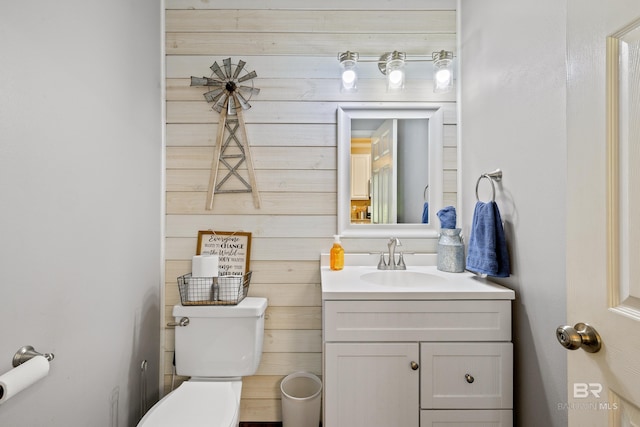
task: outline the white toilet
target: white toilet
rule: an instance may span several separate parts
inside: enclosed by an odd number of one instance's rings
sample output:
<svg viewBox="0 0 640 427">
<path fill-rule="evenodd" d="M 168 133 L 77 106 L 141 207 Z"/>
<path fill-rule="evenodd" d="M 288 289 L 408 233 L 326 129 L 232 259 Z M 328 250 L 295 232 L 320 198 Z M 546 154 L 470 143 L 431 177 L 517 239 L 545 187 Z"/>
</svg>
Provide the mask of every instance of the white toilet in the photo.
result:
<svg viewBox="0 0 640 427">
<path fill-rule="evenodd" d="M 239 409 L 243 376 L 251 375 L 256 372 L 261 358 L 264 333 L 264 315 L 268 301 L 264 298 L 247 297 L 236 306 L 174 306 L 173 313 L 177 323 L 186 323 L 183 319 L 188 319 L 186 326 L 175 326 L 175 361 L 177 374 L 191 377 L 153 406 L 141 420 L 137 427 L 175 427 L 179 426 L 200 427 L 237 427 L 239 423 Z"/>
</svg>

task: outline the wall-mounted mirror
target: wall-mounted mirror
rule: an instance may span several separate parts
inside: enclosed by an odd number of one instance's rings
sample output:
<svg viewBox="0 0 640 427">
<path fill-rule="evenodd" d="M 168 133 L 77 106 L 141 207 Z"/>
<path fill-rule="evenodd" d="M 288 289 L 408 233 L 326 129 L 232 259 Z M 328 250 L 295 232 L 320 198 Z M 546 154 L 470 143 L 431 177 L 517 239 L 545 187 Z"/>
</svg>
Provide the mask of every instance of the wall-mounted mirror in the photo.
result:
<svg viewBox="0 0 640 427">
<path fill-rule="evenodd" d="M 337 114 L 338 132 L 338 233 L 347 237 L 386 237 L 390 236 L 421 237 L 435 237 L 438 233 L 439 223 L 435 214 L 443 206 L 443 111 L 440 105 L 427 103 L 369 103 L 365 104 L 344 104 L 339 106 Z"/>
</svg>

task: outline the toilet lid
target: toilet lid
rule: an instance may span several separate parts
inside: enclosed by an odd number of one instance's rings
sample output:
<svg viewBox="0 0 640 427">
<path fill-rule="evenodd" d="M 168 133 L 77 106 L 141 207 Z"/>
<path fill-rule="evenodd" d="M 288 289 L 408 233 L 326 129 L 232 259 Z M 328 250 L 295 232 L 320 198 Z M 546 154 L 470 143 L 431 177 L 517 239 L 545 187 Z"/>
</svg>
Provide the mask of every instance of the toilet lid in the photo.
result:
<svg viewBox="0 0 640 427">
<path fill-rule="evenodd" d="M 177 427 L 181 426 L 198 427 L 230 427 L 235 417 L 238 405 L 230 382 L 208 382 L 186 381 L 175 390 L 167 395 L 149 410 L 140 422 L 137 427 Z"/>
</svg>

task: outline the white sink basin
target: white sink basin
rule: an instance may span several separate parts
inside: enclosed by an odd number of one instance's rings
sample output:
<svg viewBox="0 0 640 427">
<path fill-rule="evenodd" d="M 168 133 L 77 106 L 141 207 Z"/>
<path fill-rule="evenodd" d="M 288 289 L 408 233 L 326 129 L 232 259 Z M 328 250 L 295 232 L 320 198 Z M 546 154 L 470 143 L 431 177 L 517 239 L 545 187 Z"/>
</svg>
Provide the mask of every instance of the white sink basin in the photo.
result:
<svg viewBox="0 0 640 427">
<path fill-rule="evenodd" d="M 491 299 L 514 299 L 515 295 L 514 291 L 503 287 L 468 272 L 460 273 L 449 273 L 438 270 L 435 264 L 437 259 L 435 254 L 405 254 L 406 270 L 377 270 L 378 254 L 345 254 L 345 265 L 342 271 L 329 270 L 329 254 L 321 254 L 321 283 L 323 300 L 420 300 Z"/>
<path fill-rule="evenodd" d="M 445 284 L 449 281 L 445 278 L 424 272 L 410 271 L 403 270 L 387 271 L 382 270 L 373 272 L 366 273 L 360 276 L 360 279 L 373 284 L 381 286 L 402 287 L 410 287 L 423 288 L 428 287 L 431 285 L 440 285 Z"/>
</svg>

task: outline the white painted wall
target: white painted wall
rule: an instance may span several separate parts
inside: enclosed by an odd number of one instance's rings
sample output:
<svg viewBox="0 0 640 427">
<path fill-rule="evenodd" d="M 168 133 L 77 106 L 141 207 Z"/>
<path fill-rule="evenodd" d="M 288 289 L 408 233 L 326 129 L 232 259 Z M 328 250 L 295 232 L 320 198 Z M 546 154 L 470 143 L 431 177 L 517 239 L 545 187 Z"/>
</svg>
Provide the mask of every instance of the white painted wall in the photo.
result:
<svg viewBox="0 0 640 427">
<path fill-rule="evenodd" d="M 461 59 L 462 77 L 461 122 L 463 219 L 464 231 L 468 237 L 475 202 L 474 188 L 479 174 L 501 168 L 504 173 L 503 183 L 497 187 L 496 198 L 506 225 L 512 260 L 512 277 L 499 282 L 517 291 L 514 305 L 515 383 L 516 425 L 521 427 L 566 426 L 567 413 L 558 409 L 558 404 L 566 401 L 566 351 L 556 341 L 555 328 L 566 321 L 565 257 L 566 133 L 565 119 L 566 87 L 565 45 L 566 2 L 553 1 L 461 0 Z M 481 185 L 481 199 L 490 198 L 490 186 L 486 182 Z"/>
<path fill-rule="evenodd" d="M 157 397 L 161 270 L 162 150 L 161 85 L 161 4 L 155 0 L 60 1 L 3 1 L 0 14 L 0 258 L 0 374 L 9 370 L 14 352 L 23 345 L 32 345 L 39 351 L 55 353 L 49 376 L 0 407 L 0 426 L 134 426 L 139 412 L 139 368 L 142 360 L 148 360 L 149 401 Z"/>
</svg>

